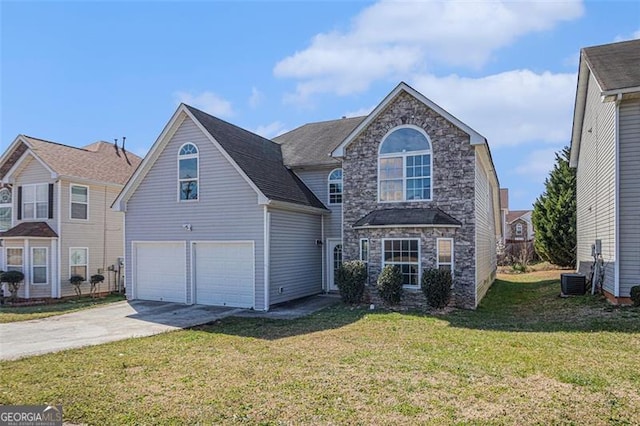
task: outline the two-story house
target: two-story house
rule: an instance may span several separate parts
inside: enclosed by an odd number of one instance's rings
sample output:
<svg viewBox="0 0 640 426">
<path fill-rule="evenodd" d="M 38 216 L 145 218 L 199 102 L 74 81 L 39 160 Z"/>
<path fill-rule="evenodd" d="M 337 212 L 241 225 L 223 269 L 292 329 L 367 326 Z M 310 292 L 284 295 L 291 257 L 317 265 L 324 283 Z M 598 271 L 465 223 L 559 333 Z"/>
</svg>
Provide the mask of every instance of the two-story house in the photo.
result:
<svg viewBox="0 0 640 426">
<path fill-rule="evenodd" d="M 99 273 L 106 277 L 101 291 L 111 290 L 121 283 L 118 273 L 122 266 L 118 260 L 123 258 L 124 215 L 109 208 L 130 176 L 141 161 L 139 157 L 107 142 L 96 142 L 81 149 L 27 136 L 19 135 L 0 158 L 0 244 L 0 270 L 20 270 L 26 277 L 19 293 L 20 298 L 57 298 L 74 295 L 74 288 L 68 281 L 71 275 L 82 275 L 87 281 L 91 275 Z"/>
<path fill-rule="evenodd" d="M 500 188 L 500 195 L 501 219 L 503 230 L 503 244 L 530 242 L 534 240 L 534 230 L 532 220 L 532 210 L 509 210 L 509 192 L 508 188 Z"/>
<path fill-rule="evenodd" d="M 640 205 L 640 163 L 640 40 L 626 41 L 581 49 L 573 122 L 570 157 L 570 166 L 576 168 L 577 189 L 577 270 L 590 276 L 595 271 L 595 278 L 601 281 L 606 297 L 613 303 L 631 303 L 630 291 L 633 286 L 640 284 L 640 216 L 638 212 Z"/>
<path fill-rule="evenodd" d="M 115 209 L 125 212 L 125 247 L 130 298 L 245 307 L 266 311 L 273 304 L 335 289 L 335 271 L 344 260 L 360 259 L 367 263 L 371 285 L 385 265 L 398 265 L 402 271 L 408 304 L 423 304 L 419 290 L 420 277 L 425 268 L 443 268 L 453 271 L 456 305 L 475 308 L 493 281 L 496 268 L 496 239 L 501 237 L 498 183 L 486 139 L 408 85 L 401 83 L 368 116 L 307 124 L 271 141 L 186 105 L 180 105 L 142 163 L 113 204 Z M 375 298 L 374 286 L 368 286 Z"/>
</svg>

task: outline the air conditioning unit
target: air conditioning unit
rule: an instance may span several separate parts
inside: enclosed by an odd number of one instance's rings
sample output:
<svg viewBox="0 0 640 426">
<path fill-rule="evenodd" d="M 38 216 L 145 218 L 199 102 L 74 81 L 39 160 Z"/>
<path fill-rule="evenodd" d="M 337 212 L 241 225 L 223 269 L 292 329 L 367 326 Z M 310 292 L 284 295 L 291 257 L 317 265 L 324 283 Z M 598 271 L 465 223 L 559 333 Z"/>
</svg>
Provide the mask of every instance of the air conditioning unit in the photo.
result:
<svg viewBox="0 0 640 426">
<path fill-rule="evenodd" d="M 561 295 L 584 295 L 586 292 L 586 278 L 584 274 L 574 273 L 562 273 L 561 276 Z"/>
</svg>

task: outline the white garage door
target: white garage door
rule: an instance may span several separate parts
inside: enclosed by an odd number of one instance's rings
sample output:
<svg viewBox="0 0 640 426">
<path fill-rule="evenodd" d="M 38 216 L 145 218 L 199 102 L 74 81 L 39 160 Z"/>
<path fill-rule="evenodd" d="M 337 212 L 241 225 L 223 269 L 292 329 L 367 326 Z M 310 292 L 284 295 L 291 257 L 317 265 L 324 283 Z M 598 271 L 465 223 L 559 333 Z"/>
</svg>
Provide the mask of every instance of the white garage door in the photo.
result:
<svg viewBox="0 0 640 426">
<path fill-rule="evenodd" d="M 134 277 L 135 295 L 137 299 L 186 303 L 186 242 L 136 242 L 133 247 L 135 264 Z"/>
<path fill-rule="evenodd" d="M 254 249 L 253 242 L 198 242 L 193 244 L 193 249 L 195 277 L 195 300 L 197 304 L 250 308 L 254 306 Z"/>
</svg>

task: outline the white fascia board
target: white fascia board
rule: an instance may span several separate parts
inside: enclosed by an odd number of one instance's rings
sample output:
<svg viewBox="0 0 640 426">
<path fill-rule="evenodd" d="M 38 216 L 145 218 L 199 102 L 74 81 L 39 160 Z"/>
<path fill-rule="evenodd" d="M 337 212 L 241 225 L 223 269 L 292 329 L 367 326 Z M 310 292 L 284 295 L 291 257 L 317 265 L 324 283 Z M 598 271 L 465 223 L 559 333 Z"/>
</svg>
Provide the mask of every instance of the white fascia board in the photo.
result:
<svg viewBox="0 0 640 426">
<path fill-rule="evenodd" d="M 578 162 L 583 123 L 586 103 L 588 83 L 590 78 L 590 70 L 585 60 L 581 56 L 579 67 L 578 78 L 576 92 L 576 97 L 574 106 L 574 110 L 572 131 L 569 166 L 575 168 L 578 166 Z"/>
<path fill-rule="evenodd" d="M 640 92 L 640 86 L 605 91 L 601 91 L 602 101 L 605 102 L 610 102 L 615 101 L 623 97 L 628 94 Z"/>
<path fill-rule="evenodd" d="M 183 104 L 179 106 L 156 140 L 147 154 L 124 186 L 122 190 L 112 204 L 112 209 L 116 211 L 126 211 L 126 203 L 153 165 L 175 132 L 186 117 L 184 113 L 186 109 Z"/>
<path fill-rule="evenodd" d="M 322 215 L 330 215 L 332 211 L 321 208 L 311 206 L 307 206 L 299 204 L 289 202 L 270 200 L 265 204 L 271 208 L 275 208 L 284 210 L 295 211 L 305 213 L 317 214 Z"/>
<path fill-rule="evenodd" d="M 19 168 L 29 155 L 30 155 L 47 170 L 50 174 L 52 179 L 58 179 L 59 175 L 30 148 L 28 148 L 18 160 L 14 164 L 6 174 L 2 180 L 3 183 L 12 183 L 14 179 L 13 175 L 17 172 Z"/>
<path fill-rule="evenodd" d="M 470 144 L 475 145 L 486 143 L 486 138 L 484 137 L 467 125 L 435 103 L 402 81 L 393 91 L 386 96 L 383 100 L 346 138 L 330 155 L 339 158 L 344 156 L 344 150 L 381 112 L 403 91 L 414 97 L 459 128 L 470 136 Z"/>
<path fill-rule="evenodd" d="M 31 146 L 23 136 L 24 135 L 18 135 L 5 151 L 3 153 L 0 157 L 0 164 L 3 164 L 8 158 L 13 151 L 20 143 L 24 143 L 28 148 L 31 148 Z"/>
</svg>

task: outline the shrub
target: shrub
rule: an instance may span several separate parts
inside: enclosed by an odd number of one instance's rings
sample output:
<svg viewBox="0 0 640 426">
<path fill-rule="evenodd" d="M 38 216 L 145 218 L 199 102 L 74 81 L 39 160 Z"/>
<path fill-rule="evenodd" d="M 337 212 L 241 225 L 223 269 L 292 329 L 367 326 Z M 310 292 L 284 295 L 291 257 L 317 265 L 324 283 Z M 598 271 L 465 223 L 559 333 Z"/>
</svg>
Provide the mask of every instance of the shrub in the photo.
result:
<svg viewBox="0 0 640 426">
<path fill-rule="evenodd" d="M 424 271 L 422 278 L 421 287 L 429 305 L 435 308 L 441 309 L 448 305 L 451 298 L 452 275 L 450 271 L 442 269 L 428 269 Z"/>
<path fill-rule="evenodd" d="M 24 274 L 19 271 L 9 271 L 3 272 L 0 276 L 0 282 L 7 283 L 9 290 L 11 293 L 11 300 L 16 300 L 19 288 L 24 279 Z"/>
<path fill-rule="evenodd" d="M 400 268 L 396 265 L 387 265 L 379 275 L 376 286 L 380 296 L 387 303 L 393 305 L 398 304 L 401 300 L 403 293 L 402 281 L 403 279 Z"/>
<path fill-rule="evenodd" d="M 97 284 L 101 283 L 103 282 L 105 278 L 103 275 L 99 274 L 95 274 L 90 277 L 90 294 L 93 295 L 96 293 L 97 288 Z"/>
<path fill-rule="evenodd" d="M 631 287 L 630 296 L 633 302 L 633 306 L 640 306 L 640 285 L 636 286 Z"/>
<path fill-rule="evenodd" d="M 341 297 L 344 303 L 353 304 L 360 303 L 363 296 L 367 274 L 365 263 L 355 260 L 342 263 L 338 269 L 336 275 L 336 282 L 340 292 Z"/>
<path fill-rule="evenodd" d="M 69 278 L 69 282 L 73 285 L 77 296 L 81 296 L 81 291 L 80 286 L 85 280 L 85 278 L 79 275 L 73 275 Z"/>
</svg>

